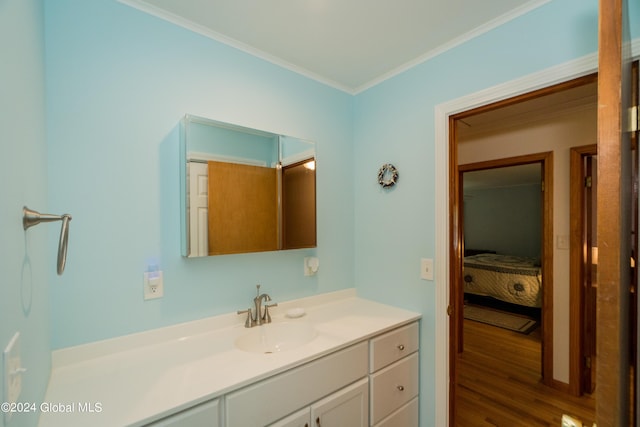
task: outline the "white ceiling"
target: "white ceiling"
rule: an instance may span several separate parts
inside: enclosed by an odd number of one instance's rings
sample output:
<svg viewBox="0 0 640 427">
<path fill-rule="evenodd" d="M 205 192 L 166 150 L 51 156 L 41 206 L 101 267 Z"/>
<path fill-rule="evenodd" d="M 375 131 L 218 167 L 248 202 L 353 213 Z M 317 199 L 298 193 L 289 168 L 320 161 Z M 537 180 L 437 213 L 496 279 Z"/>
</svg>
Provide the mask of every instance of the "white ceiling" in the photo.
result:
<svg viewBox="0 0 640 427">
<path fill-rule="evenodd" d="M 551 0 L 119 0 L 124 3 L 188 28 L 350 93 L 357 93 L 479 34 L 542 5 Z"/>
</svg>

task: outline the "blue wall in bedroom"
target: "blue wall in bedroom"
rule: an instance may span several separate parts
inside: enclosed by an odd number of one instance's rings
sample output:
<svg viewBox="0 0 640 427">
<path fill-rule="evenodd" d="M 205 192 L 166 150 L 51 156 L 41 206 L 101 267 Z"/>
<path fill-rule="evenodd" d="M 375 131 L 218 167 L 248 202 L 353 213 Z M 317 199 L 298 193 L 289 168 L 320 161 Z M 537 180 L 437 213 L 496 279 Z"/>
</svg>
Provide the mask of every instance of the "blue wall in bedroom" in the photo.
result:
<svg viewBox="0 0 640 427">
<path fill-rule="evenodd" d="M 41 2 L 36 0 L 5 0 L 0 3 L 0 50 L 2 57 L 0 72 L 0 270 L 0 353 L 16 332 L 20 333 L 20 341 L 22 365 L 28 371 L 23 374 L 20 402 L 39 402 L 43 399 L 50 372 L 49 273 L 55 270 L 54 258 L 47 254 L 48 237 L 59 232 L 58 226 L 41 225 L 24 232 L 22 225 L 22 210 L 24 205 L 47 213 L 47 153 L 45 129 L 43 8 Z M 10 422 L 11 427 L 33 426 L 37 421 L 37 413 L 14 414 Z M 4 384 L 4 370 L 0 368 L 0 384 Z M 4 414 L 0 413 L 0 426 L 4 426 Z M 5 396 L 0 402 L 7 401 Z"/>
<path fill-rule="evenodd" d="M 55 349 L 246 308 L 259 282 L 276 302 L 354 286 L 353 261 L 352 96 L 112 0 L 58 0 L 45 3 L 50 210 L 72 213 L 67 270 L 62 277 L 51 277 L 52 344 Z M 179 122 L 185 113 L 316 141 L 318 159 L 318 249 L 187 259 L 180 256 L 179 157 Z M 155 258 L 164 272 L 164 298 L 143 302 L 143 271 Z M 303 257 L 316 253 L 322 263 L 321 272 L 316 277 L 303 277 Z"/>
<path fill-rule="evenodd" d="M 491 188 L 464 189 L 464 249 L 490 250 L 495 251 L 499 254 L 540 258 L 542 249 L 541 241 L 542 231 L 542 210 L 540 192 L 541 184 L 506 186 Z"/>
</svg>

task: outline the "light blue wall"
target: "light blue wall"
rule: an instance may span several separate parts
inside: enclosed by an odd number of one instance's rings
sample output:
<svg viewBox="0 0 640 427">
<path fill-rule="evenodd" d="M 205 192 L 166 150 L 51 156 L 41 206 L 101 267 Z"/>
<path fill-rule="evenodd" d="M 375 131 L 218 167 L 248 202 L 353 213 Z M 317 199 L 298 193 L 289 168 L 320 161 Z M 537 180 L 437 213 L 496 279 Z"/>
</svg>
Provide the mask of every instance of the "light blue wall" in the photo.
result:
<svg viewBox="0 0 640 427">
<path fill-rule="evenodd" d="M 42 225 L 25 232 L 22 227 L 22 209 L 24 205 L 43 212 L 47 212 L 46 157 L 44 91 L 44 60 L 43 14 L 41 2 L 36 0 L 2 0 L 0 4 L 0 53 L 2 58 L 0 68 L 0 270 L 0 351 L 4 350 L 15 332 L 20 332 L 22 365 L 28 371 L 24 374 L 20 402 L 35 402 L 42 401 L 48 380 L 50 368 L 49 302 L 49 272 L 55 271 L 54 258 L 48 255 L 47 242 L 51 233 L 59 232 L 59 228 Z M 36 425 L 37 413 L 15 414 L 10 423 L 11 427 Z M 4 383 L 3 370 L 0 368 L 0 384 Z M 4 426 L 4 418 L 0 412 L 0 426 Z M 0 401 L 6 401 L 6 395 Z"/>
<path fill-rule="evenodd" d="M 437 259 L 444 254 L 435 254 L 434 106 L 597 51 L 597 0 L 556 0 L 440 55 L 356 96 L 354 124 L 355 177 L 355 227 L 356 281 L 359 294 L 369 298 L 423 312 L 421 336 L 421 426 L 433 426 L 435 409 L 435 287 L 447 284 L 419 280 L 419 263 L 421 257 Z M 390 191 L 382 190 L 376 182 L 376 173 L 381 164 L 392 162 L 399 170 L 399 183 Z"/>
<path fill-rule="evenodd" d="M 47 145 L 45 139 L 42 74 L 42 0 L 5 0 L 0 3 L 0 53 L 10 52 L 0 71 L 0 116 L 3 132 L 0 155 L 1 267 L 4 285 L 0 286 L 0 345 L 5 346 L 15 329 L 22 332 L 28 368 L 22 399 L 41 399 L 49 368 L 49 339 L 47 293 L 51 294 L 52 347 L 59 348 L 244 308 L 259 282 L 277 301 L 356 286 L 363 296 L 422 312 L 421 410 L 423 427 L 434 425 L 434 287 L 440 284 L 418 280 L 419 257 L 439 257 L 434 252 L 434 105 L 590 53 L 596 49 L 597 5 L 595 0 L 555 0 L 545 6 L 356 96 L 352 97 L 111 0 L 60 0 L 45 2 Z M 180 257 L 178 162 L 179 119 L 188 113 L 317 141 L 318 161 L 318 249 L 189 260 Z M 22 204 L 45 211 L 73 214 L 67 269 L 62 277 L 54 275 L 57 227 L 41 226 L 25 234 L 19 226 Z M 165 273 L 165 298 L 147 302 L 142 301 L 142 273 L 150 259 L 157 259 Z M 375 179 L 380 164 L 392 161 L 401 171 L 397 188 L 382 192 Z M 302 258 L 314 252 L 322 259 L 319 276 L 311 278 L 302 276 Z M 631 2 L 633 38 L 640 37 L 639 2 Z M 14 425 L 34 425 L 33 417 L 23 417 Z"/>
<path fill-rule="evenodd" d="M 45 2 L 50 210 L 72 213 L 67 269 L 63 277 L 51 277 L 52 344 L 55 349 L 247 308 L 259 282 L 276 302 L 354 286 L 352 108 L 353 100 L 351 96 L 112 0 L 58 0 Z M 318 160 L 318 249 L 187 259 L 180 256 L 179 164 L 179 122 L 185 113 L 316 141 Z M 150 259 L 157 259 L 164 274 L 164 298 L 143 302 L 143 272 Z M 303 257 L 317 253 L 323 267 L 316 277 L 303 277 Z"/>
</svg>

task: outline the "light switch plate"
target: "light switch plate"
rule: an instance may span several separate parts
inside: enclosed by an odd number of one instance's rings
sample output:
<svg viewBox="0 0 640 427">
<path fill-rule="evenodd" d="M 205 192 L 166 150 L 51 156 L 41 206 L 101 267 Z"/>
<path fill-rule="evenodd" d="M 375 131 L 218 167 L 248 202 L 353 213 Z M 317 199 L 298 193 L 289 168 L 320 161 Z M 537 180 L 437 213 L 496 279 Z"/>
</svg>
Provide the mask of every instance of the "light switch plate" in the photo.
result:
<svg viewBox="0 0 640 427">
<path fill-rule="evenodd" d="M 569 249 L 570 243 L 570 239 L 568 235 L 558 235 L 557 238 L 557 249 Z"/>
<path fill-rule="evenodd" d="M 426 280 L 430 280 L 430 281 L 434 280 L 433 269 L 433 259 L 429 259 L 423 258 L 422 257 L 420 265 L 421 269 L 420 274 L 421 279 Z"/>
<path fill-rule="evenodd" d="M 20 343 L 20 333 L 16 332 L 3 352 L 3 370 L 4 374 L 3 397 L 2 401 L 11 404 L 17 403 L 21 392 L 22 379 L 22 375 L 24 371 L 21 364 Z M 11 419 L 12 411 L 3 411 L 5 424 Z"/>
</svg>

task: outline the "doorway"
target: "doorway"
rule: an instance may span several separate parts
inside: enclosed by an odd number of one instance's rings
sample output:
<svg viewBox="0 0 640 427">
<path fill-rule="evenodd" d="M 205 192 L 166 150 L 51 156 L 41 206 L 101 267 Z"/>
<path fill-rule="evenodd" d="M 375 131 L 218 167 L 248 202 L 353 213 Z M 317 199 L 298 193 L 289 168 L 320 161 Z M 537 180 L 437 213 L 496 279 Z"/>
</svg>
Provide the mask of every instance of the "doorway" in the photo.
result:
<svg viewBox="0 0 640 427">
<path fill-rule="evenodd" d="M 572 304 L 571 308 L 572 324 L 577 324 L 579 329 L 572 336 L 572 358 L 570 390 L 575 395 L 595 392 L 597 358 L 596 360 L 596 350 L 597 267 L 598 263 L 597 220 L 597 145 L 571 148 L 571 164 L 570 168 L 571 178 L 571 255 L 570 280 Z"/>
<path fill-rule="evenodd" d="M 561 198 L 569 198 L 568 181 L 569 157 L 552 147 L 551 150 L 558 153 L 558 167 L 549 166 L 544 181 L 544 186 L 549 198 L 543 210 L 549 219 L 543 227 L 542 263 L 547 265 L 543 274 L 544 280 L 542 327 L 541 380 L 546 386 L 568 394 L 572 389 L 574 377 L 563 364 L 573 365 L 569 344 L 562 348 L 564 338 L 572 336 L 562 325 L 569 325 L 569 264 L 570 234 L 568 225 L 569 219 L 569 205 L 553 207 L 553 191 L 555 183 L 559 184 Z M 532 110 L 535 114 L 556 116 L 562 112 L 548 105 L 564 105 L 567 109 L 577 108 L 575 99 L 557 99 L 577 94 L 580 98 L 582 89 L 594 90 L 589 99 L 595 118 L 595 75 L 590 75 L 527 94 L 449 116 L 450 146 L 450 180 L 451 184 L 450 198 L 451 226 L 450 239 L 451 244 L 450 261 L 451 304 L 450 345 L 450 377 L 452 384 L 450 390 L 450 420 L 454 420 L 455 389 L 458 379 L 455 367 L 458 351 L 463 349 L 462 330 L 462 293 L 458 285 L 462 283 L 462 261 L 464 253 L 464 235 L 460 193 L 461 189 L 460 177 L 451 170 L 460 170 L 459 163 L 465 163 L 464 154 L 460 149 L 457 121 L 470 122 L 472 118 L 497 115 L 495 121 L 505 121 L 503 113 L 508 106 L 516 121 L 531 121 Z M 500 146 L 497 158 L 508 156 L 512 149 L 520 143 L 520 137 L 514 137 L 512 128 L 509 133 L 509 145 Z M 596 134 L 595 126 L 585 140 L 595 142 Z M 586 141 L 578 139 L 567 143 L 574 145 L 583 145 Z M 566 225 L 556 218 L 564 211 Z M 554 310 L 555 301 L 561 301 L 560 310 Z M 560 288 L 554 293 L 554 282 L 559 282 Z M 555 332 L 563 338 L 559 341 L 554 339 Z M 563 170 L 568 174 L 565 178 L 560 174 Z M 561 314 L 554 323 L 554 314 Z M 549 165 L 553 165 L 553 156 L 550 157 Z M 564 266 L 559 271 L 558 265 Z"/>
<path fill-rule="evenodd" d="M 553 210 L 551 205 L 553 190 L 550 180 L 552 167 L 553 153 L 548 152 L 491 161 L 460 165 L 459 170 L 463 198 L 460 202 L 461 212 L 463 256 L 464 261 L 461 293 L 464 299 L 463 312 L 465 327 L 469 320 L 540 338 L 543 309 L 549 302 L 544 300 L 544 292 L 552 292 L 552 279 L 547 282 L 546 277 L 552 278 L 550 256 L 543 256 L 544 242 L 551 240 L 552 236 L 543 234 L 550 231 Z M 463 352 L 466 335 L 463 327 L 458 353 Z M 539 357 L 536 370 L 541 377 L 542 362 Z M 541 342 L 538 338 L 537 353 L 542 354 Z M 515 359 L 518 352 L 508 350 Z"/>
</svg>

